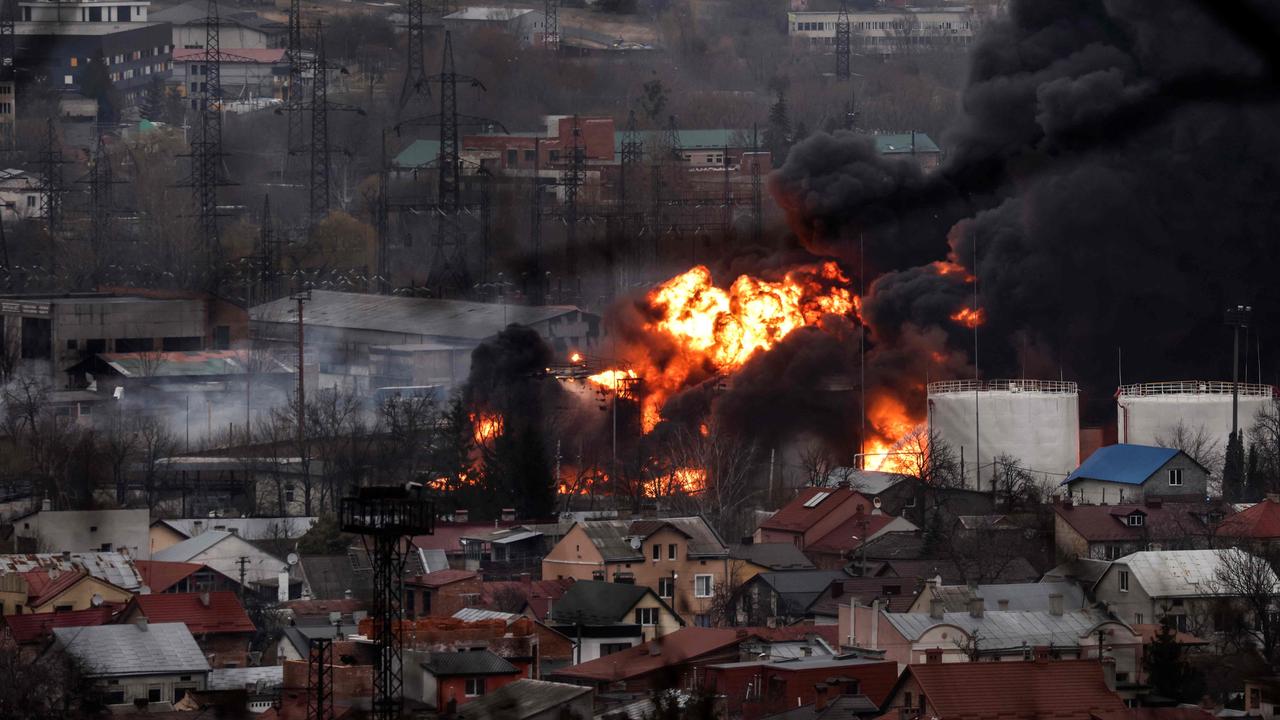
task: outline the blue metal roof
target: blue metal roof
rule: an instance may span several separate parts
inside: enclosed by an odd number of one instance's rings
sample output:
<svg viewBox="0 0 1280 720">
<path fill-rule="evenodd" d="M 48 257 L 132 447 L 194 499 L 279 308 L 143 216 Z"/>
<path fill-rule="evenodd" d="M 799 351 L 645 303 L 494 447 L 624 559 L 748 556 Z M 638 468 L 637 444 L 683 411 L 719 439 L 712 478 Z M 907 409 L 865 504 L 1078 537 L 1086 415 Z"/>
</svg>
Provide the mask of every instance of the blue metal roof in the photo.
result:
<svg viewBox="0 0 1280 720">
<path fill-rule="evenodd" d="M 1135 485 L 1140 485 L 1180 451 L 1174 448 L 1169 448 L 1128 444 L 1118 444 L 1100 448 L 1095 452 L 1063 481 L 1063 485 L 1079 479 L 1086 479 Z"/>
</svg>

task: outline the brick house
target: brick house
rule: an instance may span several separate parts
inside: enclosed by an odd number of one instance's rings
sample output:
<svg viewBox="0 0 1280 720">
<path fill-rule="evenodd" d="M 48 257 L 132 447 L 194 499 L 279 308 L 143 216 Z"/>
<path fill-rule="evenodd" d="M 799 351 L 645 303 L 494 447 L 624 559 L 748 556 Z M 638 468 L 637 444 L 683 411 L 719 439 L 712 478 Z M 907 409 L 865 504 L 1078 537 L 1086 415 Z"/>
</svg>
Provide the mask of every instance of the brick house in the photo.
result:
<svg viewBox="0 0 1280 720">
<path fill-rule="evenodd" d="M 1060 562 L 1081 558 L 1100 560 L 1113 560 L 1132 553 L 1148 550 L 1197 549 L 1207 547 L 1213 525 L 1229 511 L 1222 503 L 1188 502 L 1172 502 L 1156 497 L 1148 497 L 1144 502 L 1133 504 L 1097 505 L 1080 505 L 1068 500 L 1054 505 L 1054 533 L 1056 558 Z"/>
<path fill-rule="evenodd" d="M 574 641 L 567 636 L 539 620 L 532 618 L 532 629 L 537 638 L 537 664 L 534 673 L 539 677 L 545 676 L 572 663 L 574 658 Z M 502 620 L 509 627 L 522 618 L 529 620 L 526 616 L 516 614 L 477 608 L 468 608 L 455 613 L 453 619 L 471 622 L 482 620 Z"/>
<path fill-rule="evenodd" d="M 725 697 L 725 711 L 728 717 L 754 720 L 818 701 L 824 690 L 823 685 L 837 685 L 836 694 L 862 696 L 877 707 L 886 700 L 898 677 L 897 664 L 889 661 L 859 658 L 798 658 L 787 662 L 736 662 L 708 665 L 705 670 L 704 687 Z"/>
<path fill-rule="evenodd" d="M 132 597 L 132 593 L 105 580 L 95 577 L 82 569 L 76 568 L 67 570 L 50 569 L 7 574 L 0 577 L 0 614 L 34 614 L 86 610 L 98 604 L 125 603 Z"/>
<path fill-rule="evenodd" d="M 688 624 L 709 625 L 711 610 L 717 590 L 725 585 L 730 566 L 728 547 L 703 518 L 696 516 L 647 520 L 589 520 L 578 522 L 543 559 L 542 578 L 573 578 L 580 581 L 604 581 L 634 584 L 650 588 Z"/>
<path fill-rule="evenodd" d="M 442 713 L 450 713 L 476 699 L 527 676 L 511 662 L 488 650 L 465 652 L 430 652 L 417 669 L 405 674 L 421 674 L 421 684 L 414 688 L 420 692 L 413 698 Z M 410 695 L 410 683 L 406 681 L 406 696 Z"/>
<path fill-rule="evenodd" d="M 226 591 L 204 593 L 166 593 L 135 596 L 121 616 L 124 622 L 134 622 L 143 617 L 152 623 L 184 623 L 214 668 L 244 667 L 249 665 L 249 646 L 256 629 L 234 592 Z"/>
<path fill-rule="evenodd" d="M 874 504 L 864 496 L 843 486 L 823 488 L 817 487 L 802 488 L 794 498 L 770 517 L 760 524 L 754 536 L 754 543 L 788 542 L 803 550 L 826 536 L 838 527 L 861 513 L 871 513 Z"/>
<path fill-rule="evenodd" d="M 480 605 L 482 583 L 477 573 L 451 569 L 432 572 L 405 580 L 402 604 L 406 618 L 433 617 L 450 617 L 459 610 Z"/>
</svg>

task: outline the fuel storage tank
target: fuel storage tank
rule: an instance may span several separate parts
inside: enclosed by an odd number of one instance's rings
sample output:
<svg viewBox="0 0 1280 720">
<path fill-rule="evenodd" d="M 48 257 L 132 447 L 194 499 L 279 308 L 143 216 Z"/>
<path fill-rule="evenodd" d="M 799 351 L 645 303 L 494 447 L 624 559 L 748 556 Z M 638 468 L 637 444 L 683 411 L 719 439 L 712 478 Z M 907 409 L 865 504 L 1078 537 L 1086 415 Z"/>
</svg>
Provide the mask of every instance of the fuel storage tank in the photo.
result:
<svg viewBox="0 0 1280 720">
<path fill-rule="evenodd" d="M 966 488 L 990 490 L 996 472 L 993 459 L 1007 455 L 1018 462 L 1021 468 L 1032 473 L 1043 488 L 1052 491 L 1079 463 L 1079 394 L 1075 382 L 1031 380 L 965 380 L 929 383 L 928 398 L 930 430 L 935 441 L 946 442 L 959 459 L 962 453 Z"/>
<path fill-rule="evenodd" d="M 1192 437 L 1200 433 L 1225 448 L 1232 424 L 1232 382 L 1200 380 L 1147 383 L 1120 386 L 1117 392 L 1117 425 L 1119 442 L 1144 445 L 1158 445 L 1173 444 L 1177 436 Z M 1245 431 L 1245 441 L 1256 416 L 1274 397 L 1275 389 L 1272 385 L 1239 383 L 1239 427 Z"/>
</svg>

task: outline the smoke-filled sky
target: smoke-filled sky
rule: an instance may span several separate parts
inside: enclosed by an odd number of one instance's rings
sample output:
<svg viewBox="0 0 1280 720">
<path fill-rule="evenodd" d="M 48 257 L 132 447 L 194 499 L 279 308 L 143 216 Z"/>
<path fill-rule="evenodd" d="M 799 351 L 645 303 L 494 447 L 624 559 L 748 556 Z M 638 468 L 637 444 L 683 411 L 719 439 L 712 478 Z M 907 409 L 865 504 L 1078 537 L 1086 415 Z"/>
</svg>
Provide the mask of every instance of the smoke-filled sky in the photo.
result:
<svg viewBox="0 0 1280 720">
<path fill-rule="evenodd" d="M 978 277 L 979 302 L 988 317 L 980 332 L 980 363 L 984 377 L 1020 376 L 1077 379 L 1092 401 L 1084 410 L 1091 420 L 1104 421 L 1117 379 L 1117 348 L 1123 348 L 1125 382 L 1230 377 L 1230 331 L 1222 325 L 1227 304 L 1252 304 L 1260 342 L 1249 351 L 1251 374 L 1256 372 L 1259 346 L 1265 381 L 1279 382 L 1280 357 L 1274 354 L 1280 290 L 1275 277 L 1280 244 L 1280 36 L 1280 0 L 1014 0 L 1008 20 L 988 28 L 973 52 L 961 120 L 943 139 L 948 155 L 940 172 L 925 176 L 912 165 L 878 156 L 868 142 L 850 135 L 816 135 L 796 147 L 771 184 L 802 244 L 815 254 L 839 256 L 847 267 L 860 268 L 859 238 L 869 287 L 864 312 L 872 328 L 878 382 L 893 384 L 897 373 L 922 374 L 941 358 L 932 375 L 959 371 L 972 347 L 972 334 L 949 317 L 974 299 L 964 272 L 942 274 L 932 263 L 950 258 Z M 944 346 L 953 353 L 929 360 L 931 352 Z"/>
</svg>

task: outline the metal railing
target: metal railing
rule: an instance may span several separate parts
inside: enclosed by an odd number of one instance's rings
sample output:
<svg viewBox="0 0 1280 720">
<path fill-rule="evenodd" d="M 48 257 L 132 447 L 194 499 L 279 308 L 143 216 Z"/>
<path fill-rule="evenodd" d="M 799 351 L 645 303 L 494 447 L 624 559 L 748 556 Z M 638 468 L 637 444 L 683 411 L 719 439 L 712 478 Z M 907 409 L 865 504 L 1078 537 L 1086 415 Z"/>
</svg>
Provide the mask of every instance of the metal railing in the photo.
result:
<svg viewBox="0 0 1280 720">
<path fill-rule="evenodd" d="M 927 391 L 929 395 L 952 393 L 984 391 L 1022 392 L 1033 392 L 1055 394 L 1078 394 L 1077 382 L 1065 381 L 1015 379 L 994 379 L 985 381 L 973 380 L 957 380 L 932 382 L 928 384 Z"/>
<path fill-rule="evenodd" d="M 1181 395 L 1231 395 L 1233 391 L 1233 383 L 1226 381 L 1176 381 L 1122 385 L 1117 389 L 1117 396 L 1132 397 Z M 1274 397 L 1277 389 L 1270 385 L 1238 383 L 1240 396 L 1261 397 Z"/>
</svg>

